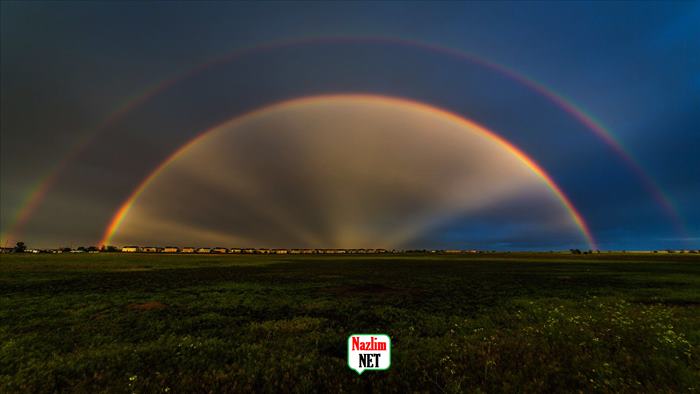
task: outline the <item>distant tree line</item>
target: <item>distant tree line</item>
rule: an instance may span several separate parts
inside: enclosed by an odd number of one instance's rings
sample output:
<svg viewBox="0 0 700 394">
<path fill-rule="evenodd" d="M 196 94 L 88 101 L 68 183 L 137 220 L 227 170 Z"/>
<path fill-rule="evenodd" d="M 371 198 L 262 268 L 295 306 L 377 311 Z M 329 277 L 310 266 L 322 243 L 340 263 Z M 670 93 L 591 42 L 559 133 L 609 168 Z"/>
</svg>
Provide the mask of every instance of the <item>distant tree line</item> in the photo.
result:
<svg viewBox="0 0 700 394">
<path fill-rule="evenodd" d="M 44 249 L 40 250 L 34 249 L 29 249 L 25 242 L 19 241 L 13 248 L 2 248 L 3 252 L 18 253 L 25 253 L 29 252 L 34 253 L 56 253 L 85 252 L 85 253 L 90 252 L 94 253 L 99 252 L 108 252 L 106 253 L 120 252 L 119 247 L 108 245 L 103 245 L 102 247 L 92 246 L 80 246 L 74 249 L 70 247 L 62 247 L 51 249 Z"/>
</svg>

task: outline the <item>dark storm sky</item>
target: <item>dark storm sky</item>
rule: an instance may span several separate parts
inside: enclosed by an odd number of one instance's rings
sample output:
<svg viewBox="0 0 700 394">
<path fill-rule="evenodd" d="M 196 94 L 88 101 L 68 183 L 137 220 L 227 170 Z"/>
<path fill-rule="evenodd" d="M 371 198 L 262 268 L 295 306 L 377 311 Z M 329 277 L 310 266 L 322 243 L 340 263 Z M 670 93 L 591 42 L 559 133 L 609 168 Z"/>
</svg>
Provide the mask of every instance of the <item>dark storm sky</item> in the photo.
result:
<svg viewBox="0 0 700 394">
<path fill-rule="evenodd" d="M 283 99 L 323 93 L 362 92 L 404 97 L 459 113 L 498 132 L 536 160 L 563 189 L 587 221 L 603 249 L 632 249 L 700 247 L 700 37 L 700 2 L 399 3 L 348 3 L 66 2 L 5 2 L 0 3 L 1 55 L 0 228 L 4 242 L 22 239 L 32 246 L 94 244 L 119 206 L 156 165 L 198 132 L 242 112 Z M 605 125 L 669 199 L 683 222 L 681 230 L 648 192 L 637 175 L 609 146 L 549 100 L 499 73 L 441 52 L 367 37 L 416 40 L 464 51 L 507 67 L 550 88 Z M 189 74 L 105 126 L 105 120 L 153 86 L 234 51 L 273 43 L 267 47 Z M 427 234 L 421 245 L 459 246 L 466 237 L 487 238 L 492 229 L 455 219 L 438 239 Z M 68 155 L 72 156 L 35 207 L 17 223 L 30 196 Z M 86 148 L 75 154 L 75 147 L 94 135 Z M 518 243 L 504 240 L 503 248 L 517 248 Z M 281 45 L 275 43 L 296 40 L 306 43 Z"/>
</svg>

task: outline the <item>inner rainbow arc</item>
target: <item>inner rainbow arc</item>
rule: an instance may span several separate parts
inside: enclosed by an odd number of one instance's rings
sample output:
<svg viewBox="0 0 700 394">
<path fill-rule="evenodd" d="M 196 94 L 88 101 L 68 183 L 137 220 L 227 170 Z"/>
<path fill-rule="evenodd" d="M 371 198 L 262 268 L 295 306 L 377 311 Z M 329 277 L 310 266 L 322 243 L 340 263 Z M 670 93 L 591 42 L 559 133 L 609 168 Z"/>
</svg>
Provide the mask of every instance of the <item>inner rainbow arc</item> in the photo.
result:
<svg viewBox="0 0 700 394">
<path fill-rule="evenodd" d="M 314 101 L 338 98 L 354 98 L 372 102 L 397 103 L 423 111 L 427 111 L 478 132 L 500 145 L 513 155 L 542 180 L 542 181 L 553 193 L 565 209 L 573 222 L 579 230 L 591 249 L 598 249 L 597 245 L 590 229 L 580 213 L 558 185 L 553 180 L 535 161 L 511 143 L 496 133 L 473 121 L 446 110 L 413 100 L 395 97 L 372 94 L 352 93 L 339 94 L 317 95 L 296 98 L 270 104 L 237 116 L 215 125 L 205 130 L 177 149 L 144 178 L 121 205 L 109 222 L 98 245 L 108 245 L 132 207 L 139 197 L 162 171 L 184 154 L 190 147 L 198 143 L 213 131 L 224 125 L 239 122 L 251 117 L 261 114 L 271 109 Z"/>
</svg>

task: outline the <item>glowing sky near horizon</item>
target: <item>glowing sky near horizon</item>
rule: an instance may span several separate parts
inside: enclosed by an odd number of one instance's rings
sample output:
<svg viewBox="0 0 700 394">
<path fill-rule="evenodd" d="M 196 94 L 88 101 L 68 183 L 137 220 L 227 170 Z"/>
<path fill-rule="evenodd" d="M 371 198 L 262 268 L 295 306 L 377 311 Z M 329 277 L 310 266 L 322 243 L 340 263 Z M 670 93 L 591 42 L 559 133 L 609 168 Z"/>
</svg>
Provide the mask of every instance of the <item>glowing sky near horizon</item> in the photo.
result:
<svg viewBox="0 0 700 394">
<path fill-rule="evenodd" d="M 570 243 L 580 242 L 582 237 L 575 224 L 542 179 L 502 144 L 473 128 L 424 107 L 389 99 L 343 96 L 302 100 L 276 106 L 216 128 L 187 148 L 158 173 L 134 202 L 111 241 L 117 244 L 134 244 L 253 245 L 269 247 L 374 247 L 389 248 L 430 246 L 416 244 L 417 239 L 429 232 L 435 232 L 457 217 L 468 221 L 470 216 L 490 212 L 486 220 L 512 230 L 500 235 L 516 239 L 524 234 Z M 461 243 L 469 246 L 473 241 L 466 235 Z M 512 207 L 517 207 L 518 215 L 512 215 Z"/>
</svg>

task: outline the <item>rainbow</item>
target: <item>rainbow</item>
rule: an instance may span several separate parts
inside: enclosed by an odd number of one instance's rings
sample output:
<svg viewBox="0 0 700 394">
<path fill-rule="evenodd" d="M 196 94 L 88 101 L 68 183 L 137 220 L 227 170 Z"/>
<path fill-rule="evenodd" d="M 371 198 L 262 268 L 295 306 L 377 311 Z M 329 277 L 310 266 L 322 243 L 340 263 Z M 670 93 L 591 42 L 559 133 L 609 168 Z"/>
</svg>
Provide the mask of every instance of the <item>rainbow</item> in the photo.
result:
<svg viewBox="0 0 700 394">
<path fill-rule="evenodd" d="M 267 105 L 225 121 L 214 126 L 200 133 L 175 151 L 153 170 L 134 190 L 129 197 L 125 200 L 109 222 L 98 245 L 108 245 L 132 207 L 139 197 L 162 171 L 179 158 L 190 148 L 207 137 L 210 133 L 224 125 L 239 123 L 250 118 L 281 107 L 337 98 L 357 98 L 367 102 L 400 104 L 421 111 L 429 112 L 474 130 L 497 143 L 519 159 L 523 164 L 537 175 L 554 194 L 568 213 L 571 219 L 580 231 L 591 249 L 597 249 L 597 245 L 589 228 L 582 216 L 562 190 L 540 166 L 523 152 L 502 137 L 479 124 L 446 110 L 408 99 L 370 94 L 335 94 L 331 95 L 319 95 L 292 99 Z"/>
<path fill-rule="evenodd" d="M 326 38 L 300 38 L 266 43 L 239 49 L 170 76 L 152 85 L 139 94 L 135 95 L 109 115 L 93 132 L 89 133 L 74 145 L 64 159 L 45 176 L 41 177 L 29 190 L 14 219 L 10 221 L 9 230 L 0 239 L 8 239 L 19 235 L 29 220 L 72 161 L 94 141 L 99 134 L 141 105 L 180 82 L 218 64 L 224 64 L 255 53 L 296 46 L 319 44 L 350 43 L 385 44 L 405 46 L 454 57 L 496 72 L 537 93 L 571 116 L 602 140 L 619 156 L 661 208 L 666 216 L 672 221 L 677 232 L 684 235 L 687 233 L 682 220 L 671 202 L 658 185 L 606 127 L 567 98 L 534 79 L 517 72 L 511 68 L 464 51 L 421 41 L 387 37 L 328 37 Z"/>
</svg>

